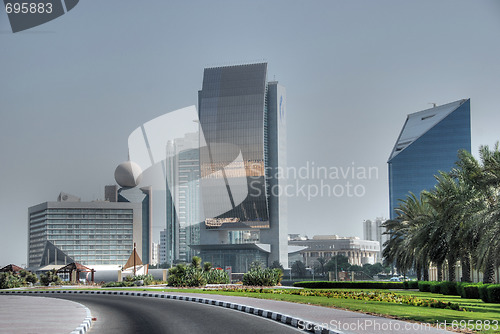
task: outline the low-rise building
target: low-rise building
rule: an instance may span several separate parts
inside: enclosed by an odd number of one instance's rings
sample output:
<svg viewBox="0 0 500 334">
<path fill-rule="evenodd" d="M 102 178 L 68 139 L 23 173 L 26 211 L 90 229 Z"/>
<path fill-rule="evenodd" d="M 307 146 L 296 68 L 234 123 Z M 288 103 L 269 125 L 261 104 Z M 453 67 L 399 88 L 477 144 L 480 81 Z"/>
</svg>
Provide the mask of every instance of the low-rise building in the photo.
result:
<svg viewBox="0 0 500 334">
<path fill-rule="evenodd" d="M 307 267 L 313 267 L 318 258 L 325 258 L 327 261 L 331 258 L 339 254 L 348 257 L 350 265 L 362 265 L 366 263 L 372 264 L 377 262 L 380 249 L 380 245 L 378 241 L 361 240 L 357 237 L 340 237 L 336 235 L 318 235 L 310 239 L 300 240 L 300 238 L 295 238 L 289 241 L 289 245 L 294 246 L 302 246 L 306 248 L 301 251 L 302 260 Z"/>
</svg>

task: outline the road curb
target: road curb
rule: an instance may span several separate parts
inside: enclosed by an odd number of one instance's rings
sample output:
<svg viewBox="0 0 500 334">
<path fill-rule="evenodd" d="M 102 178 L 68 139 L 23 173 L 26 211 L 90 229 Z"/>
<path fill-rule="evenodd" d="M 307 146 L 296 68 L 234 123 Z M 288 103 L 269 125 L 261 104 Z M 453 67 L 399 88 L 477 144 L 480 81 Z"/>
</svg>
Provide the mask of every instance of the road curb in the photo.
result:
<svg viewBox="0 0 500 334">
<path fill-rule="evenodd" d="M 192 297 L 169 294 L 139 292 L 117 291 L 76 290 L 35 291 L 20 290 L 16 291 L 0 291 L 0 294 L 11 294 L 15 295 L 24 294 L 94 294 L 117 295 L 170 299 L 194 302 L 228 308 L 262 317 L 289 325 L 295 328 L 301 329 L 307 332 L 318 334 L 341 334 L 342 332 L 334 331 L 324 327 L 323 325 L 277 312 L 249 306 L 212 299 Z M 76 329 L 70 334 L 85 333 L 90 328 L 91 320 L 90 311 L 88 311 L 87 316 L 81 326 Z M 77 331 L 81 329 L 82 331 Z"/>
<path fill-rule="evenodd" d="M 86 316 L 80 325 L 77 326 L 74 330 L 69 333 L 71 334 L 85 334 L 90 329 L 92 322 L 92 318 L 90 310 L 85 306 L 77 302 L 72 302 L 81 306 L 85 309 L 86 313 Z M 45 293 L 54 292 L 56 291 L 28 291 L 20 290 L 18 291 L 0 291 L 0 294 L 16 295 L 23 294 L 34 294 L 40 292 Z"/>
</svg>

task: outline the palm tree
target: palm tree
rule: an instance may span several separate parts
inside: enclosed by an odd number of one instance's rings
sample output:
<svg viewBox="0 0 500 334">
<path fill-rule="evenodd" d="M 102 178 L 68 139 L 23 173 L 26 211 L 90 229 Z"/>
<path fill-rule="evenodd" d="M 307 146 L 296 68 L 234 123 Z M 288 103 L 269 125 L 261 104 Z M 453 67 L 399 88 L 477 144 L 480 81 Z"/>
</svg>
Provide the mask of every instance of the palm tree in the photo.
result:
<svg viewBox="0 0 500 334">
<path fill-rule="evenodd" d="M 448 264 L 448 277 L 450 281 L 456 281 L 456 261 L 465 257 L 464 249 L 462 246 L 463 241 L 460 237 L 461 227 L 467 207 L 468 201 L 467 195 L 469 194 L 465 184 L 462 180 L 458 180 L 448 173 L 441 172 L 436 177 L 437 183 L 434 189 L 427 194 L 429 204 L 433 207 L 436 212 L 436 218 L 434 229 L 435 235 L 432 235 L 432 239 L 439 242 L 441 257 L 445 257 Z"/>
<path fill-rule="evenodd" d="M 494 150 L 490 150 L 488 146 L 482 146 L 480 149 L 480 155 L 483 166 L 483 171 L 481 181 L 482 189 L 486 198 L 486 208 L 483 213 L 479 224 L 480 228 L 479 232 L 481 237 L 478 246 L 477 251 L 478 265 L 483 268 L 484 272 L 483 283 L 492 283 L 494 280 L 494 268 L 499 265 L 498 254 L 500 250 L 500 243 L 499 241 L 500 233 L 500 157 L 499 144 L 496 143 Z"/>
<path fill-rule="evenodd" d="M 463 151 L 459 152 L 459 159 L 457 163 L 457 169 L 452 172 L 460 177 L 469 188 L 474 200 L 469 201 L 464 207 L 466 213 L 463 228 L 461 229 L 462 239 L 472 256 L 471 258 L 478 268 L 483 270 L 484 274 L 483 283 L 491 283 L 494 279 L 494 268 L 500 264 L 497 255 L 500 249 L 499 241 L 500 231 L 499 221 L 500 215 L 500 157 L 499 144 L 497 143 L 494 149 L 490 150 L 488 146 L 481 146 L 479 151 L 480 155 L 480 162 L 473 157 L 469 152 Z"/>
<path fill-rule="evenodd" d="M 433 214 L 432 209 L 425 200 L 424 196 L 418 197 L 411 192 L 406 199 L 400 201 L 400 205 L 396 210 L 398 217 L 394 220 L 389 220 L 384 223 L 386 230 L 386 234 L 390 234 L 390 238 L 384 245 L 385 247 L 383 255 L 387 262 L 395 262 L 399 271 L 404 272 L 416 267 L 418 272 L 416 276 L 421 277 L 420 269 L 424 269 L 424 276 L 428 276 L 427 270 L 429 262 L 427 242 L 428 237 L 422 237 L 422 230 L 428 227 L 433 220 Z"/>
</svg>

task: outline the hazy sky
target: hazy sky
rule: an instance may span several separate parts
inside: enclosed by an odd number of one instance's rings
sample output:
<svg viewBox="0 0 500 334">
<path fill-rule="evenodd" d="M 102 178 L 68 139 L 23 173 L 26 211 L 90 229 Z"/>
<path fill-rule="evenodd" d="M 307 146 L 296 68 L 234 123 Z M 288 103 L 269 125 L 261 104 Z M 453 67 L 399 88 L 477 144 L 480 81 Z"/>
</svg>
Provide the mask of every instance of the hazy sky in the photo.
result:
<svg viewBox="0 0 500 334">
<path fill-rule="evenodd" d="M 24 32 L 12 34 L 5 11 L 0 10 L 0 171 L 2 179 L 0 191 L 0 265 L 27 263 L 27 210 L 29 206 L 56 199 L 59 192 L 64 191 L 88 200 L 103 199 L 104 185 L 114 183 L 114 168 L 127 158 L 127 137 L 136 127 L 166 112 L 196 104 L 204 67 L 263 61 L 268 61 L 268 80 L 276 79 L 287 88 L 288 165 L 298 168 L 313 164 L 319 167 L 359 167 L 379 171 L 369 180 L 347 178 L 322 180 L 331 187 L 345 187 L 347 181 L 365 191 L 363 196 L 318 196 L 308 199 L 301 193 L 289 197 L 289 233 L 313 234 L 362 235 L 362 220 L 388 215 L 387 159 L 408 114 L 431 107 L 431 103 L 443 104 L 464 98 L 471 98 L 473 154 L 481 144 L 493 144 L 500 139 L 500 42 L 500 1 L 441 1 L 431 0 L 409 1 L 294 1 L 286 0 L 216 1 L 82 1 L 73 10 L 58 19 Z M 298 181 L 306 185 L 320 185 L 320 179 Z M 156 223 L 155 234 L 161 228 Z"/>
</svg>

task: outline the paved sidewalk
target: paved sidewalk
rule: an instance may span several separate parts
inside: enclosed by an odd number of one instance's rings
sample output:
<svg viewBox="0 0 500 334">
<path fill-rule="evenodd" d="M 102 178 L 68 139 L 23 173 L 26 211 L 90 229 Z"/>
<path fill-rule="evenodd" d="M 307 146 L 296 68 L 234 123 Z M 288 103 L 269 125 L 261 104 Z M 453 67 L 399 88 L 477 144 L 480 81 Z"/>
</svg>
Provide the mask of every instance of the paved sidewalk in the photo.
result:
<svg viewBox="0 0 500 334">
<path fill-rule="evenodd" d="M 260 308 L 298 318 L 319 324 L 325 329 L 342 332 L 347 334 L 354 333 L 391 333 L 395 334 L 424 333 L 451 333 L 444 330 L 439 330 L 429 326 L 425 326 L 418 323 L 414 323 L 373 316 L 361 313 L 341 310 L 324 307 L 287 302 L 244 297 L 220 295 L 191 293 L 171 292 L 173 293 L 166 292 L 166 294 L 210 299 Z"/>
<path fill-rule="evenodd" d="M 66 334 L 71 333 L 85 333 L 86 328 L 79 328 L 85 321 L 90 315 L 87 308 L 80 304 L 75 302 L 59 299 L 35 296 L 24 296 L 0 294 L 0 332 L 11 334 L 49 334 L 62 333 Z M 80 331 L 75 331 L 78 327 Z"/>
</svg>

